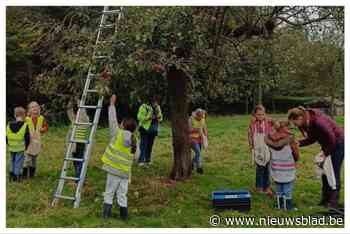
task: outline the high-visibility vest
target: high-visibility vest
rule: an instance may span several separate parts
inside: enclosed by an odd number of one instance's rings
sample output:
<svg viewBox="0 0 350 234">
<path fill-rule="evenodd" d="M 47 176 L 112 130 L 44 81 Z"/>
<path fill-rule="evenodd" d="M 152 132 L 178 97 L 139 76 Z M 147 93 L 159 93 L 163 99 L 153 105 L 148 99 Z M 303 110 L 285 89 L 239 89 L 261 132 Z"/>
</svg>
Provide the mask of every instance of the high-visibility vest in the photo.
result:
<svg viewBox="0 0 350 234">
<path fill-rule="evenodd" d="M 142 104 L 139 109 L 138 112 L 137 117 L 139 121 L 139 125 L 145 129 L 146 130 L 148 130 L 151 126 L 152 122 L 152 118 L 153 114 L 155 114 L 151 105 L 146 104 Z M 159 122 L 162 121 L 163 117 L 160 106 L 156 104 L 155 108 L 157 113 L 157 117 Z M 146 120 L 147 119 L 149 120 Z"/>
<path fill-rule="evenodd" d="M 88 133 L 88 129 L 85 127 L 81 126 L 77 126 L 76 129 L 75 136 L 75 140 L 84 140 L 82 141 L 86 140 L 87 135 Z"/>
<path fill-rule="evenodd" d="M 78 125 L 76 128 L 75 134 L 75 138 L 73 139 L 78 140 L 85 141 L 87 137 L 89 128 L 90 127 L 86 126 Z M 86 112 L 87 111 L 81 110 L 79 117 L 78 123 L 79 122 L 88 122 L 90 121 L 88 116 Z M 72 130 L 74 125 L 72 122 Z"/>
<path fill-rule="evenodd" d="M 191 138 L 197 138 L 201 137 L 200 133 L 200 129 L 203 129 L 205 125 L 205 120 L 203 117 L 199 122 L 196 118 L 192 117 L 191 118 L 191 125 L 192 129 L 191 134 Z"/>
<path fill-rule="evenodd" d="M 131 152 L 131 147 L 125 147 L 124 144 L 124 139 L 123 135 L 126 130 L 120 129 L 119 128 L 115 141 L 110 143 L 106 149 L 102 157 L 102 161 L 104 164 L 103 168 L 110 173 L 116 175 L 120 176 L 124 178 L 128 178 L 131 171 L 132 164 L 133 160 L 133 155 Z"/>
<path fill-rule="evenodd" d="M 44 121 L 44 117 L 41 115 L 39 115 L 37 119 L 37 123 L 35 128 L 34 124 L 32 120 L 32 117 L 26 117 L 26 120 L 25 118 L 27 125 L 28 123 L 29 130 L 31 134 L 38 130 L 40 131 L 41 127 L 42 128 Z"/>
<path fill-rule="evenodd" d="M 9 124 L 7 127 L 6 136 L 7 134 L 8 144 L 8 148 L 10 152 L 21 152 L 25 150 L 25 134 L 27 126 L 29 126 L 25 122 L 17 133 L 15 133 L 11 130 Z"/>
</svg>

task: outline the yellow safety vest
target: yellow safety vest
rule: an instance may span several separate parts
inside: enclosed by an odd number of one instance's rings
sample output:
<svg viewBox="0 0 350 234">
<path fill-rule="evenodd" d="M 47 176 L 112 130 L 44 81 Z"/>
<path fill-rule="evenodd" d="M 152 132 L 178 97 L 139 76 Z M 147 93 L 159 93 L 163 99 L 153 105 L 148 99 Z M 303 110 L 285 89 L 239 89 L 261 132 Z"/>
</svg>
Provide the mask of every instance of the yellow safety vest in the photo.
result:
<svg viewBox="0 0 350 234">
<path fill-rule="evenodd" d="M 128 178 L 131 170 L 133 159 L 133 155 L 131 152 L 131 147 L 125 147 L 124 144 L 124 137 L 123 137 L 125 130 L 119 129 L 117 136 L 115 141 L 110 143 L 104 153 L 102 157 L 102 161 L 104 164 L 104 169 L 111 173 L 112 174 L 120 176 L 126 178 Z"/>
<path fill-rule="evenodd" d="M 204 128 L 205 124 L 205 119 L 203 118 L 199 121 L 193 117 L 191 117 L 191 125 L 193 130 L 197 130 L 199 131 L 195 131 L 191 132 L 191 137 L 194 138 L 199 138 L 200 136 L 199 130 L 203 128 Z"/>
<path fill-rule="evenodd" d="M 148 119 L 151 118 L 153 115 L 153 109 L 151 105 L 146 104 L 142 104 L 139 109 L 138 112 L 137 117 L 139 121 L 139 125 L 145 129 L 146 130 L 147 130 L 151 127 L 152 119 Z M 159 118 L 158 120 L 160 123 L 163 119 L 163 117 L 160 106 L 158 105 L 155 107 L 157 111 L 157 118 Z M 147 119 L 149 120 L 146 120 Z"/>
<path fill-rule="evenodd" d="M 85 127 L 81 126 L 77 126 L 76 129 L 75 136 L 75 140 L 86 140 L 87 132 L 88 134 L 88 129 Z"/>
<path fill-rule="evenodd" d="M 26 120 L 25 118 L 27 125 L 28 123 L 29 130 L 31 134 L 38 130 L 39 128 L 39 132 L 42 127 L 44 122 L 44 117 L 41 115 L 39 115 L 37 119 L 37 123 L 35 128 L 34 125 L 34 124 L 31 117 L 26 117 Z"/>
<path fill-rule="evenodd" d="M 15 133 L 11 130 L 9 124 L 7 127 L 6 136 L 7 134 L 8 142 L 8 148 L 10 152 L 21 152 L 25 150 L 25 139 L 24 139 L 27 126 L 28 126 L 27 123 L 24 123 L 20 130 L 16 133 Z"/>
</svg>

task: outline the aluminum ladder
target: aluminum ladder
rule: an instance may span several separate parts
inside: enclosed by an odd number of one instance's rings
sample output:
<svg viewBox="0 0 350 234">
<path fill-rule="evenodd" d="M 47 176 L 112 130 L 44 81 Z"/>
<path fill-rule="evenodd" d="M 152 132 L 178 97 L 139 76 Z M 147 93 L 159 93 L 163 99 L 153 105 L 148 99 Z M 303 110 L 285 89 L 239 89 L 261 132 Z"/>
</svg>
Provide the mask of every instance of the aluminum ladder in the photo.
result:
<svg viewBox="0 0 350 234">
<path fill-rule="evenodd" d="M 56 191 L 55 191 L 51 205 L 52 207 L 55 206 L 59 199 L 70 200 L 74 202 L 74 208 L 78 208 L 81 200 L 81 195 L 87 171 L 89 159 L 91 154 L 95 135 L 97 128 L 103 103 L 103 95 L 98 94 L 98 90 L 90 87 L 93 81 L 100 78 L 100 74 L 93 70 L 97 68 L 97 63 L 103 61 L 109 61 L 110 63 L 111 54 L 107 55 L 105 54 L 101 55 L 101 50 L 105 49 L 112 41 L 111 38 L 116 32 L 123 15 L 123 7 L 118 7 L 112 10 L 109 6 L 104 6 L 99 26 L 96 40 L 91 62 L 89 68 L 84 87 L 73 126 L 67 149 L 65 155 L 63 164 Z M 82 162 L 82 167 L 80 177 L 68 176 L 67 173 L 69 165 L 77 161 Z M 84 108 L 85 110 L 90 109 L 95 111 L 93 122 L 83 123 L 79 121 L 80 112 Z M 84 126 L 90 128 L 90 132 L 88 135 L 88 139 L 83 141 L 75 139 L 77 126 Z M 83 158 L 76 158 L 72 157 L 73 143 L 81 143 L 85 144 L 84 154 Z M 77 185 L 73 196 L 62 195 L 64 187 L 66 181 L 75 181 Z M 97 105 L 87 105 L 87 99 L 89 94 L 94 93 L 99 96 Z M 105 29 L 115 29 L 112 34 L 109 31 L 109 37 L 107 36 L 103 37 Z"/>
</svg>

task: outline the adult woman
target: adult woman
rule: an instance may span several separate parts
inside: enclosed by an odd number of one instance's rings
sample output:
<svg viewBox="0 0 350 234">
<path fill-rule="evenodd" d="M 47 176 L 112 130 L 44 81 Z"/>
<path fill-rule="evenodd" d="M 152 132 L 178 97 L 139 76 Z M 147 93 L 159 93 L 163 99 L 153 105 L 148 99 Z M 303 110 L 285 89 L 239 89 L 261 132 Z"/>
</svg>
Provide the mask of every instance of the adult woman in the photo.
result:
<svg viewBox="0 0 350 234">
<path fill-rule="evenodd" d="M 160 106 L 159 106 L 157 98 L 153 96 L 152 100 L 151 98 L 141 105 L 138 111 L 137 117 L 139 122 L 140 142 L 140 154 L 138 162 L 141 167 L 146 163 L 147 164 L 151 163 L 151 157 L 153 145 L 155 138 L 158 134 L 158 126 L 159 122 L 161 122 L 163 118 Z"/>
<path fill-rule="evenodd" d="M 332 189 L 327 180 L 326 176 L 322 176 L 322 193 L 320 205 L 332 208 L 337 208 L 339 199 L 340 183 L 341 167 L 344 157 L 344 133 L 343 129 L 337 126 L 334 120 L 319 111 L 315 109 L 306 109 L 302 107 L 297 107 L 288 111 L 288 120 L 292 122 L 301 131 L 305 138 L 299 141 L 299 146 L 301 147 L 310 145 L 316 142 L 320 143 L 325 158 L 326 157 L 331 157 L 336 181 L 336 188 Z"/>
</svg>

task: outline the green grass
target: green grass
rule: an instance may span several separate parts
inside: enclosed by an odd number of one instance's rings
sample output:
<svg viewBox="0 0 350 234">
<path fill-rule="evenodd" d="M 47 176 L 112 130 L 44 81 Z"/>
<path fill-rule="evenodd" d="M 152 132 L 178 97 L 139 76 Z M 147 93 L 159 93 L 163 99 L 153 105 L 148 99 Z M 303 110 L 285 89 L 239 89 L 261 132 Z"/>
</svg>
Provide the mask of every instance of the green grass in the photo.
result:
<svg viewBox="0 0 350 234">
<path fill-rule="evenodd" d="M 168 122 L 163 124 L 159 136 L 156 140 L 153 155 L 153 165 L 149 168 L 141 168 L 133 165 L 132 182 L 129 187 L 128 198 L 130 218 L 126 223 L 118 219 L 119 209 L 113 207 L 114 217 L 106 221 L 100 218 L 106 174 L 101 169 L 100 158 L 109 140 L 109 129 L 98 129 L 93 155 L 89 164 L 88 174 L 80 208 L 73 210 L 71 202 L 61 202 L 54 208 L 49 207 L 63 160 L 65 137 L 68 127 L 52 128 L 44 139 L 44 149 L 38 160 L 38 176 L 33 180 L 28 180 L 21 183 L 7 183 L 7 227 L 68 227 L 72 228 L 85 227 L 197 227 L 210 227 L 208 221 L 210 216 L 217 213 L 211 207 L 210 195 L 212 191 L 223 189 L 247 189 L 253 191 L 255 182 L 255 168 L 251 163 L 246 137 L 246 131 L 250 116 L 238 116 L 231 117 L 209 117 L 208 122 L 210 147 L 208 153 L 204 153 L 204 166 L 205 174 L 200 176 L 194 172 L 192 179 L 174 184 L 168 183 L 167 179 L 172 163 L 171 130 Z M 317 206 L 320 194 L 320 180 L 314 178 L 313 156 L 319 152 L 319 145 L 302 148 L 300 161 L 298 165 L 298 174 L 294 191 L 294 200 L 299 211 L 287 213 L 274 209 L 274 201 L 260 194 L 252 193 L 252 210 L 248 213 L 242 213 L 227 211 L 218 213 L 222 216 L 254 216 L 258 217 L 269 216 L 283 217 L 290 216 L 310 215 L 324 210 Z M 345 119 L 340 116 L 337 120 L 339 124 L 343 125 Z M 342 192 L 340 201 L 344 201 Z"/>
</svg>

